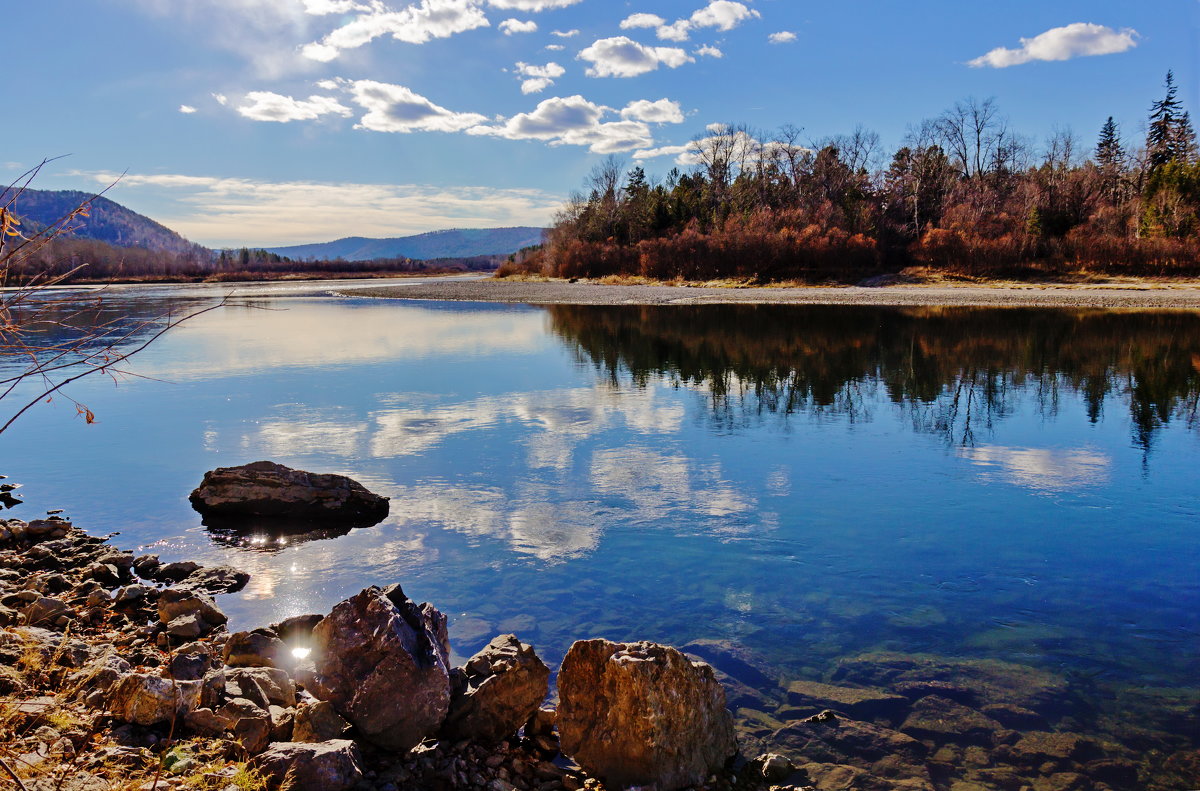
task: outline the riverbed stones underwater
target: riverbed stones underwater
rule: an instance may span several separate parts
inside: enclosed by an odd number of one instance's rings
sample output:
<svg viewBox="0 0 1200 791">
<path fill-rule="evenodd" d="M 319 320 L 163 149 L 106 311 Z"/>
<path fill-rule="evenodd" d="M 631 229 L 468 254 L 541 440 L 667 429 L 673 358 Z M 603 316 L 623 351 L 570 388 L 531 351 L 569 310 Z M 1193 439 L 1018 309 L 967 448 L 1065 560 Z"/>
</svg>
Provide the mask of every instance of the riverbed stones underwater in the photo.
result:
<svg viewBox="0 0 1200 791">
<path fill-rule="evenodd" d="M 224 591 L 246 584 L 244 575 L 178 564 L 168 576 L 156 559 L 121 551 L 60 519 L 0 522 L 0 742 L 0 756 L 29 789 L 235 788 L 278 787 L 374 791 L 455 788 L 536 791 L 654 784 L 660 789 L 806 787 L 834 790 L 1179 791 L 1200 786 L 1200 707 L 1186 691 L 1151 708 L 1127 699 L 1137 715 L 1122 723 L 1100 721 L 1061 675 L 1009 663 L 890 653 L 848 657 L 825 680 L 787 683 L 737 643 L 706 641 L 690 647 L 706 661 L 658 644 L 585 640 L 571 648 L 560 674 L 558 707 L 543 707 L 549 670 L 516 635 L 502 635 L 459 668 L 450 668 L 447 622 L 433 605 L 413 603 L 398 586 L 366 589 L 323 616 L 313 615 L 230 635 L 218 602 L 195 581 L 221 579 Z M 289 648 L 302 643 L 316 649 L 308 661 L 298 661 Z M 387 704 L 374 713 L 355 681 Z M 201 634 L 180 633 L 180 618 L 194 619 Z M 399 684 L 421 691 L 406 698 Z"/>
</svg>

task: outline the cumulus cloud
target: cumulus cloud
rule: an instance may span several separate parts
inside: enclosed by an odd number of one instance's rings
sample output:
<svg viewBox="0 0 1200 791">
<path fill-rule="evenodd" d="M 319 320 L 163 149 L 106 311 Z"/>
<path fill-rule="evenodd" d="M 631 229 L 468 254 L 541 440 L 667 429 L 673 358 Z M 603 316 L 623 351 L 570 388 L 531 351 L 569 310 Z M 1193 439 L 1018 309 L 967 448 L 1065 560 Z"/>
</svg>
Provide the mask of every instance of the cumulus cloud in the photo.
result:
<svg viewBox="0 0 1200 791">
<path fill-rule="evenodd" d="M 554 80 L 565 73 L 565 69 L 557 63 L 551 62 L 541 66 L 518 62 L 516 66 L 516 72 L 519 78 L 523 78 L 522 85 L 522 94 L 539 93 L 554 84 Z"/>
<path fill-rule="evenodd" d="M 748 19 L 761 17 L 760 13 L 747 7 L 742 3 L 729 0 L 714 0 L 708 6 L 693 13 L 691 21 L 696 28 L 712 27 L 724 32 L 732 30 Z"/>
<path fill-rule="evenodd" d="M 562 51 L 566 48 L 560 44 L 550 44 L 545 47 L 546 50 L 551 51 Z"/>
<path fill-rule="evenodd" d="M 794 32 L 788 31 L 781 31 L 768 35 L 768 41 L 772 44 L 781 44 L 793 42 L 797 40 L 797 36 Z"/>
<path fill-rule="evenodd" d="M 1091 23 L 1075 23 L 1051 29 L 1032 38 L 1020 38 L 1020 48 L 997 48 L 967 63 L 972 67 L 1004 68 L 1036 61 L 1063 61 L 1078 57 L 1120 53 L 1137 46 L 1138 33 L 1130 28 L 1119 30 Z"/>
<path fill-rule="evenodd" d="M 657 27 L 656 34 L 661 40 L 676 41 L 687 41 L 692 31 L 703 28 L 714 28 L 722 32 L 727 32 L 737 27 L 749 19 L 761 17 L 761 14 L 742 3 L 731 0 L 713 0 L 706 7 L 697 10 L 688 18 L 678 19 L 670 24 L 666 24 L 664 19 Z"/>
<path fill-rule="evenodd" d="M 403 86 L 368 80 L 361 80 L 350 83 L 350 89 L 355 103 L 367 110 L 357 126 L 361 128 L 379 132 L 406 133 L 423 131 L 458 132 L 487 121 L 487 117 L 476 113 L 461 113 L 452 111 L 438 105 Z"/>
<path fill-rule="evenodd" d="M 228 103 L 228 98 L 224 94 L 218 93 L 213 93 L 212 96 L 215 101 L 222 106 L 226 106 Z"/>
<path fill-rule="evenodd" d="M 571 29 L 566 31 L 562 31 L 556 30 L 552 31 L 551 35 L 561 38 L 572 38 L 580 34 L 580 29 Z"/>
<path fill-rule="evenodd" d="M 197 108 L 185 104 L 179 105 L 178 112 L 185 114 L 192 114 L 197 112 Z"/>
<path fill-rule="evenodd" d="M 451 187 L 415 184 L 365 184 L 349 182 L 268 181 L 183 174 L 128 174 L 122 177 L 114 193 L 131 206 L 153 200 L 157 219 L 193 240 L 214 247 L 308 243 L 342 237 L 349 226 L 365 236 L 390 237 L 446 228 L 531 226 L 547 226 L 565 196 L 529 189 L 498 189 L 470 186 Z M 85 174 L 98 184 L 111 185 L 117 174 L 106 172 Z"/>
<path fill-rule="evenodd" d="M 623 36 L 598 40 L 578 54 L 578 58 L 593 64 L 585 72 L 592 77 L 632 77 L 658 69 L 660 64 L 673 68 L 695 61 L 683 49 L 668 47 L 647 47 Z"/>
<path fill-rule="evenodd" d="M 531 20 L 527 21 L 521 21 L 514 18 L 510 18 L 501 22 L 498 27 L 504 34 L 510 36 L 519 33 L 532 33 L 538 31 L 538 26 L 536 22 Z"/>
<path fill-rule="evenodd" d="M 243 103 L 236 108 L 240 115 L 255 121 L 287 123 L 293 121 L 314 120 L 326 115 L 333 115 L 347 117 L 353 114 L 352 110 L 331 97 L 314 95 L 305 100 L 266 91 L 252 91 L 244 97 Z"/>
<path fill-rule="evenodd" d="M 556 97 L 542 101 L 532 112 L 515 115 L 502 124 L 490 126 L 478 126 L 468 130 L 468 134 L 491 135 L 513 140 L 529 139 L 546 141 L 553 145 L 575 145 L 588 146 L 593 153 L 607 154 L 647 147 L 653 142 L 650 130 L 646 123 L 632 120 L 610 121 L 602 120 L 612 109 L 591 102 L 579 95 L 564 98 Z"/>
<path fill-rule="evenodd" d="M 723 58 L 724 54 L 719 48 L 709 45 L 703 45 L 696 50 L 695 54 L 702 57 Z"/>
<path fill-rule="evenodd" d="M 646 149 L 636 151 L 633 155 L 633 159 L 639 161 L 667 156 L 672 156 L 679 157 L 686 154 L 691 148 L 691 144 L 680 145 L 664 146 L 656 148 Z"/>
<path fill-rule="evenodd" d="M 662 40 L 681 42 L 689 39 L 692 28 L 690 21 L 685 19 L 681 19 L 669 25 L 665 24 L 657 28 L 656 35 Z"/>
<path fill-rule="evenodd" d="M 421 44 L 435 38 L 444 38 L 473 29 L 489 26 L 489 22 L 475 0 L 421 0 L 420 4 L 413 4 L 397 12 L 375 7 L 332 32 L 321 40 L 304 46 L 301 50 L 305 57 L 321 62 L 328 62 L 337 58 L 343 51 L 363 46 L 384 35 L 390 35 L 396 40 L 408 43 Z"/>
<path fill-rule="evenodd" d="M 623 20 L 620 24 L 620 29 L 656 28 L 666 24 L 666 20 L 663 18 L 654 14 L 646 13 L 635 13 Z"/>
<path fill-rule="evenodd" d="M 639 100 L 632 102 L 621 111 L 621 117 L 625 119 L 659 124 L 668 123 L 678 124 L 684 122 L 684 117 L 680 104 L 665 98 L 657 101 Z"/>
</svg>

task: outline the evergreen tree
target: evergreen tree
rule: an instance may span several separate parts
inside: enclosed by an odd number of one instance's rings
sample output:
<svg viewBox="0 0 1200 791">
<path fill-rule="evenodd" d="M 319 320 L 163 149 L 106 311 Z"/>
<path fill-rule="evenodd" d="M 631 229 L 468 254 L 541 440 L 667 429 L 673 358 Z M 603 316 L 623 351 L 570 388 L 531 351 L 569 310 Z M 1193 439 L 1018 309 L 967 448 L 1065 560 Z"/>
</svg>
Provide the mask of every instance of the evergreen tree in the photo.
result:
<svg viewBox="0 0 1200 791">
<path fill-rule="evenodd" d="M 1190 119 L 1190 113 L 1184 112 L 1177 123 L 1175 137 L 1175 159 L 1186 164 L 1195 161 L 1197 154 L 1197 143 L 1196 134 Z"/>
<path fill-rule="evenodd" d="M 1147 137 L 1146 147 L 1151 168 L 1157 168 L 1177 159 L 1179 155 L 1180 120 L 1184 116 L 1181 105 L 1177 97 L 1177 89 L 1172 71 L 1168 71 L 1165 82 L 1166 93 L 1163 99 L 1154 102 L 1151 108 L 1150 121 Z"/>
<path fill-rule="evenodd" d="M 1125 155 L 1119 135 L 1119 129 L 1111 115 L 1102 127 L 1096 150 L 1096 162 L 1099 167 L 1105 170 L 1117 170 L 1124 164 Z"/>
</svg>

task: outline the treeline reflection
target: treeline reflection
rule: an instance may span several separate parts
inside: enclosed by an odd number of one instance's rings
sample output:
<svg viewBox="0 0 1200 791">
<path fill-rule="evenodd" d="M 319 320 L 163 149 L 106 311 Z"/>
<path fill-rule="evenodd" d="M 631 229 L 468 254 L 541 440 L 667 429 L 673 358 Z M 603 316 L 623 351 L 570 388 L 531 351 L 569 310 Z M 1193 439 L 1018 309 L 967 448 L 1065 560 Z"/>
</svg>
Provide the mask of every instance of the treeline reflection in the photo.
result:
<svg viewBox="0 0 1200 791">
<path fill-rule="evenodd" d="M 1030 398 L 1041 417 L 1055 417 L 1063 397 L 1081 398 L 1090 421 L 1102 421 L 1106 402 L 1116 399 L 1127 407 L 1136 443 L 1149 450 L 1158 431 L 1176 419 L 1197 427 L 1200 386 L 1200 314 L 1185 312 L 1121 312 L 1084 310 L 806 306 L 548 306 L 553 331 L 575 349 L 580 359 L 615 382 L 627 380 L 641 387 L 658 380 L 707 392 L 714 421 L 729 427 L 770 415 L 835 414 L 851 420 L 870 420 L 873 408 L 886 401 L 901 407 L 917 431 L 938 433 L 951 443 L 967 445 Z"/>
</svg>

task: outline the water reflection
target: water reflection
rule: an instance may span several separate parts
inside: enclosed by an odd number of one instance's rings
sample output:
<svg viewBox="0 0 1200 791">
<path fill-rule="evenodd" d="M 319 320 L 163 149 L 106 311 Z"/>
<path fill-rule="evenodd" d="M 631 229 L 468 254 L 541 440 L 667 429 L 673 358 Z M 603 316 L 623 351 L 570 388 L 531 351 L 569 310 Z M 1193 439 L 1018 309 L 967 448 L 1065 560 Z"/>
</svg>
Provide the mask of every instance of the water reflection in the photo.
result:
<svg viewBox="0 0 1200 791">
<path fill-rule="evenodd" d="M 1039 491 L 1054 492 L 1102 485 L 1107 482 L 1112 460 L 1105 454 L 1094 449 L 1019 448 L 988 445 L 960 448 L 959 455 L 988 470 L 995 470 L 1005 479 L 1016 485 Z"/>
<path fill-rule="evenodd" d="M 1200 316 L 1193 312 L 1163 313 L 1033 309 L 917 308 L 861 308 L 818 306 L 590 307 L 550 306 L 552 328 L 587 362 L 614 382 L 627 376 L 637 385 L 660 380 L 699 389 L 709 396 L 712 419 L 731 430 L 767 415 L 834 414 L 852 421 L 871 420 L 878 387 L 905 413 L 916 431 L 941 435 L 949 444 L 969 446 L 1026 403 L 1043 418 L 1054 418 L 1065 395 L 1081 399 L 1092 422 L 1100 421 L 1107 398 L 1116 397 L 1126 404 L 1136 442 L 1149 451 L 1159 430 L 1175 419 L 1197 427 L 1200 389 Z"/>
</svg>

